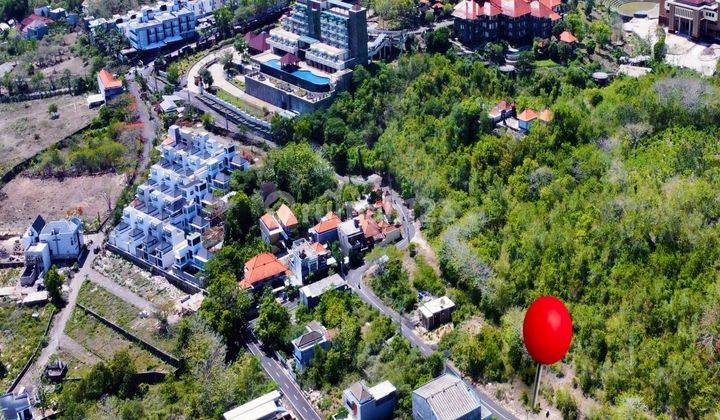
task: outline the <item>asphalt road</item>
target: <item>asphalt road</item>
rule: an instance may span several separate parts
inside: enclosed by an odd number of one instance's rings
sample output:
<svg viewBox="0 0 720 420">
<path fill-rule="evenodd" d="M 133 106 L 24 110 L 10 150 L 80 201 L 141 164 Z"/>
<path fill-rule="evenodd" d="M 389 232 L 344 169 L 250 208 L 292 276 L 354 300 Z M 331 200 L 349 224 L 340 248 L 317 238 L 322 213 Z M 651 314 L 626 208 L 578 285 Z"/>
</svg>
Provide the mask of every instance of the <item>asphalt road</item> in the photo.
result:
<svg viewBox="0 0 720 420">
<path fill-rule="evenodd" d="M 260 348 L 257 341 L 254 336 L 246 341 L 246 345 L 253 355 L 257 357 L 266 373 L 273 381 L 277 383 L 282 393 L 292 406 L 293 411 L 303 420 L 321 420 L 322 418 L 305 396 L 303 392 L 280 363 L 273 358 L 266 355 Z"/>
</svg>

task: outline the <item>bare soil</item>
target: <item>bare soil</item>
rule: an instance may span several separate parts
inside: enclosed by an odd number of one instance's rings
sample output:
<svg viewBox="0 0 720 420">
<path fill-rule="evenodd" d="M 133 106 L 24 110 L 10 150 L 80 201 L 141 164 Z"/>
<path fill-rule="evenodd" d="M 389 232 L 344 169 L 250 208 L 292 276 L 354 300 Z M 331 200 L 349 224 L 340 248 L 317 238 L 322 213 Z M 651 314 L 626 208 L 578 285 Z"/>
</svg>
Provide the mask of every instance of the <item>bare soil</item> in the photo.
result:
<svg viewBox="0 0 720 420">
<path fill-rule="evenodd" d="M 88 109 L 83 96 L 62 95 L 56 97 L 17 103 L 0 104 L 0 162 L 0 175 L 4 174 L 15 165 L 56 143 L 89 123 L 91 119 L 97 115 L 98 109 Z M 48 113 L 48 106 L 53 103 L 57 104 L 59 118 L 51 119 Z"/>
<path fill-rule="evenodd" d="M 113 207 L 125 184 L 125 175 L 108 174 L 99 176 L 83 176 L 68 178 L 63 180 L 31 178 L 21 176 L 11 181 L 0 189 L 0 231 L 23 232 L 39 213 L 47 220 L 52 220 L 65 217 L 69 214 L 80 214 L 89 219 L 95 219 L 99 213 L 101 218 L 108 214 L 108 197 Z"/>
</svg>

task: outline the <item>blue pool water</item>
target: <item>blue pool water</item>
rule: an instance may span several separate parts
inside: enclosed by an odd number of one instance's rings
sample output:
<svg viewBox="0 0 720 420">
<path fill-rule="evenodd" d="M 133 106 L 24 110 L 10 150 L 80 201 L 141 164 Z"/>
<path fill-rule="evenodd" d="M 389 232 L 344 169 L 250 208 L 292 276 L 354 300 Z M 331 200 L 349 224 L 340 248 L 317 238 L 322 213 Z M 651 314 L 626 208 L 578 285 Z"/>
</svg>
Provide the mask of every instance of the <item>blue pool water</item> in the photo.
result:
<svg viewBox="0 0 720 420">
<path fill-rule="evenodd" d="M 290 72 L 286 72 L 314 84 L 319 85 L 325 85 L 329 83 L 330 79 L 326 77 L 319 76 L 307 70 L 301 70 L 300 69 Z M 282 70 L 278 59 L 271 59 L 264 63 L 268 65 L 279 70 Z"/>
</svg>

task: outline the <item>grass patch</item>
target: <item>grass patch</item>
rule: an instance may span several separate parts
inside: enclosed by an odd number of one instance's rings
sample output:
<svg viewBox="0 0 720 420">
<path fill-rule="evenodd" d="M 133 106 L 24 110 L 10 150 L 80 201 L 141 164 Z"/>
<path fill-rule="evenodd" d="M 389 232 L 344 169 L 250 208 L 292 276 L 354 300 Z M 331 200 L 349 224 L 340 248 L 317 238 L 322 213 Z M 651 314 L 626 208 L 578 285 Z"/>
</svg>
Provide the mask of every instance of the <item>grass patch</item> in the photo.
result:
<svg viewBox="0 0 720 420">
<path fill-rule="evenodd" d="M 269 112 L 265 110 L 256 107 L 246 102 L 241 99 L 236 97 L 223 89 L 217 88 L 215 94 L 221 99 L 225 101 L 258 118 L 267 119 Z"/>
<path fill-rule="evenodd" d="M 12 286 L 16 284 L 21 273 L 22 268 L 8 268 L 6 269 L 0 269 L 0 287 Z"/>
<path fill-rule="evenodd" d="M 4 378 L 0 378 L 0 386 L 3 390 L 7 388 L 18 374 L 42 339 L 46 327 L 53 309 L 52 304 L 41 308 L 18 307 L 14 306 L 0 306 L 0 358 L 7 368 L 8 372 Z M 37 312 L 37 317 L 31 316 Z"/>
<path fill-rule="evenodd" d="M 141 310 L 117 297 L 100 286 L 88 282 L 84 284 L 79 293 L 78 301 L 88 308 L 107 319 L 112 321 L 138 337 L 170 353 L 175 353 L 176 336 L 172 327 L 165 336 L 157 332 L 158 319 L 152 316 L 144 318 L 138 316 Z"/>
<path fill-rule="evenodd" d="M 122 350 L 127 350 L 137 367 L 138 371 L 159 370 L 169 372 L 172 368 L 137 345 L 128 341 L 123 337 L 79 308 L 74 311 L 66 327 L 66 334 L 71 337 L 99 359 L 106 361 L 110 360 L 115 353 Z"/>
</svg>

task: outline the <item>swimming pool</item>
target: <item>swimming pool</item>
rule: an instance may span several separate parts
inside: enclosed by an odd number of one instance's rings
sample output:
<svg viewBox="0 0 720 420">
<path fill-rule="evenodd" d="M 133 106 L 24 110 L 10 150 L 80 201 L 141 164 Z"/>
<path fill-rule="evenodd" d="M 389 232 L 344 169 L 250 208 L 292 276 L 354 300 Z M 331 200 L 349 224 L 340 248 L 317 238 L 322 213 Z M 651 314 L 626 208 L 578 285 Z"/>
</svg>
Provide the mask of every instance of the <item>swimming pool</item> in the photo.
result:
<svg viewBox="0 0 720 420">
<path fill-rule="evenodd" d="M 280 65 L 279 60 L 275 59 L 271 59 L 264 63 L 276 69 L 284 71 L 306 81 L 307 81 L 316 85 L 326 85 L 330 82 L 329 78 L 317 75 L 308 70 L 300 70 L 300 69 L 290 72 L 281 69 Z"/>
</svg>

